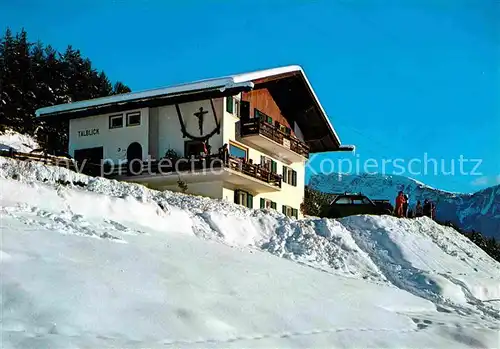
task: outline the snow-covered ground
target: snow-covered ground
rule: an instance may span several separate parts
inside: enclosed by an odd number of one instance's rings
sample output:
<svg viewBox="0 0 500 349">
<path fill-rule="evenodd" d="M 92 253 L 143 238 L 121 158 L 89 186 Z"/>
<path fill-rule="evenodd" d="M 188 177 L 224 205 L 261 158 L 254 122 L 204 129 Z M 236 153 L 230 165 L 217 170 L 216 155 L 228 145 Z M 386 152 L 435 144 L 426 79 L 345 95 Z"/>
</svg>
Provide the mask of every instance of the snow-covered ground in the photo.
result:
<svg viewBox="0 0 500 349">
<path fill-rule="evenodd" d="M 418 199 L 422 202 L 427 198 L 436 204 L 436 211 L 437 219 L 444 221 L 450 221 L 466 231 L 478 231 L 485 235 L 500 239 L 500 185 L 487 188 L 471 194 L 465 193 L 453 193 L 432 188 L 409 177 L 394 175 L 370 174 L 366 173 L 342 175 L 338 174 L 320 174 L 312 176 L 309 182 L 309 187 L 327 193 L 360 192 L 373 199 L 381 199 L 390 200 L 394 206 L 397 193 L 401 190 L 408 194 L 410 199 L 410 208 L 414 209 Z"/>
<path fill-rule="evenodd" d="M 15 131 L 7 130 L 6 132 L 0 135 L 0 150 L 6 148 L 13 148 L 17 151 L 22 152 L 29 152 L 39 147 L 38 143 L 31 137 L 26 135 L 21 134 Z"/>
<path fill-rule="evenodd" d="M 227 202 L 169 192 L 157 192 L 138 185 L 79 175 L 64 169 L 0 158 L 1 268 L 2 348 L 210 348 L 214 347 L 347 348 L 375 347 L 380 348 L 457 348 L 500 347 L 500 265 L 461 235 L 426 218 L 410 220 L 387 217 L 358 216 L 337 220 L 311 218 L 296 220 L 271 210 L 252 210 Z"/>
</svg>

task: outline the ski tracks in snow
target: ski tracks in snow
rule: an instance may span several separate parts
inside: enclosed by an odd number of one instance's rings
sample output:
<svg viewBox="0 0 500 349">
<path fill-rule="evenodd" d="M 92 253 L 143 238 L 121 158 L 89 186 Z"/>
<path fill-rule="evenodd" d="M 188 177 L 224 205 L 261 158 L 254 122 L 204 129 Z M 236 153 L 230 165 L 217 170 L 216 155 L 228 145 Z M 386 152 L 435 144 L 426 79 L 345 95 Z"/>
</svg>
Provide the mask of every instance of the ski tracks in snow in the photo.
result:
<svg viewBox="0 0 500 349">
<path fill-rule="evenodd" d="M 470 322 L 472 327 L 486 328 L 500 330 L 498 323 L 500 314 L 498 310 L 475 297 L 465 282 L 454 277 L 448 272 L 435 272 L 420 269 L 412 264 L 406 257 L 397 243 L 391 239 L 386 227 L 379 227 L 377 221 L 367 215 L 364 220 L 348 218 L 342 219 L 341 222 L 350 232 L 360 249 L 367 253 L 374 263 L 390 282 L 397 287 L 434 303 L 438 312 L 445 313 L 453 312 L 465 317 L 471 317 L 476 320 Z M 464 260 L 460 255 L 465 253 L 470 259 L 474 257 L 457 243 L 446 237 L 438 236 L 433 232 L 429 232 L 429 236 L 441 249 L 452 257 Z M 439 276 L 461 289 L 466 302 L 460 304 L 451 299 L 443 292 L 441 284 L 435 281 Z M 426 256 L 421 255 L 422 250 L 413 251 L 412 257 L 424 266 Z M 428 327 L 429 323 L 417 321 L 412 318 L 417 325 L 423 328 Z M 411 249 L 411 244 L 407 244 L 406 248 Z"/>
<path fill-rule="evenodd" d="M 0 207 L 0 215 L 2 216 L 14 218 L 27 225 L 38 227 L 57 232 L 61 234 L 70 234 L 94 238 L 109 240 L 121 243 L 126 243 L 122 235 L 135 235 L 142 234 L 142 232 L 130 229 L 118 222 L 108 219 L 102 219 L 102 221 L 91 222 L 82 215 L 73 213 L 69 208 L 65 208 L 59 213 L 50 212 L 46 210 L 24 204 L 12 207 Z"/>
</svg>

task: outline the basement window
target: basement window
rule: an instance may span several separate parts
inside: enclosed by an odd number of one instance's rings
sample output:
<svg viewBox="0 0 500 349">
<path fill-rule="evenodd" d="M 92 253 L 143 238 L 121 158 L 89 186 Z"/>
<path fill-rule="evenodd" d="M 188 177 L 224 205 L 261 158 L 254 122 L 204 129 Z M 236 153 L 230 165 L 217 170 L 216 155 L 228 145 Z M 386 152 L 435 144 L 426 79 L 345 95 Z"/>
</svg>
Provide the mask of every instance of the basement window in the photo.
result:
<svg viewBox="0 0 500 349">
<path fill-rule="evenodd" d="M 282 208 L 282 213 L 287 216 L 292 217 L 298 218 L 298 210 L 289 206 L 283 205 Z"/>
<path fill-rule="evenodd" d="M 261 158 L 260 165 L 267 170 L 273 173 L 277 173 L 277 162 L 268 157 L 261 155 Z"/>
<path fill-rule="evenodd" d="M 123 127 L 123 115 L 121 114 L 116 114 L 118 115 L 113 115 L 109 116 L 109 127 L 110 129 L 121 128 Z"/>
<path fill-rule="evenodd" d="M 268 199 L 262 198 L 260 200 L 260 208 L 272 209 L 276 209 L 276 202 L 274 202 Z"/>
<path fill-rule="evenodd" d="M 139 112 L 132 112 L 126 114 L 127 118 L 127 126 L 136 126 L 140 125 L 141 121 L 141 113 Z"/>
</svg>

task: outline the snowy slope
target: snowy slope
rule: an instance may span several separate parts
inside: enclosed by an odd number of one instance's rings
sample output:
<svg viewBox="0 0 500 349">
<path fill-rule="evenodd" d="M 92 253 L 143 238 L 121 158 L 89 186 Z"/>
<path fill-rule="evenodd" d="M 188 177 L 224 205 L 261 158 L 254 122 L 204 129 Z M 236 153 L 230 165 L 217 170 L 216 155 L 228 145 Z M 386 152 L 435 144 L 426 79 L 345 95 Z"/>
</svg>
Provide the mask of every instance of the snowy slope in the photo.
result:
<svg viewBox="0 0 500 349">
<path fill-rule="evenodd" d="M 389 348 L 412 347 L 456 348 L 469 347 L 499 347 L 500 265 L 462 236 L 425 218 L 414 220 L 399 220 L 392 217 L 357 216 L 339 220 L 312 219 L 294 220 L 274 211 L 252 210 L 227 202 L 169 192 L 155 192 L 138 185 L 88 177 L 48 166 L 0 158 L 0 199 L 2 244 L 0 254 L 2 262 L 2 347 L 58 348 L 79 347 L 105 348 L 293 347 L 380 347 Z"/>
<path fill-rule="evenodd" d="M 32 137 L 24 135 L 14 131 L 8 130 L 6 132 L 0 135 L 0 150 L 6 148 L 13 148 L 18 151 L 23 152 L 30 152 L 30 151 L 38 148 L 39 146 L 38 144 Z"/>
<path fill-rule="evenodd" d="M 437 219 L 444 221 L 451 221 L 467 231 L 476 230 L 487 236 L 494 236 L 500 239 L 500 185 L 485 189 L 472 194 L 453 193 L 435 189 L 408 177 L 393 175 L 393 176 L 366 174 L 356 175 L 344 175 L 332 174 L 328 175 L 322 174 L 312 176 L 309 183 L 310 187 L 327 193 L 350 192 L 361 192 L 373 199 L 384 199 L 389 200 L 393 203 L 398 191 L 402 190 L 409 195 L 412 207 L 418 200 L 422 201 L 427 198 L 437 203 Z"/>
</svg>

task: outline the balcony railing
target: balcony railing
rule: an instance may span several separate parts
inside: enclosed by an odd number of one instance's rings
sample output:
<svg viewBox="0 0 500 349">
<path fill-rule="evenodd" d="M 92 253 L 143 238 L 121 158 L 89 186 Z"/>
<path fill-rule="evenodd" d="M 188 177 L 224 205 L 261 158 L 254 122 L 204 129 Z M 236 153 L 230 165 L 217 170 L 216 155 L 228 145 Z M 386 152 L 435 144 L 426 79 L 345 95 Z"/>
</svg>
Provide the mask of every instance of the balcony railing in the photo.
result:
<svg viewBox="0 0 500 349">
<path fill-rule="evenodd" d="M 222 168 L 228 168 L 264 182 L 276 187 L 281 188 L 281 175 L 270 171 L 260 164 L 253 164 L 243 159 L 234 157 L 227 153 L 220 153 L 222 154 L 209 155 L 202 157 L 171 159 L 166 158 L 158 160 L 145 161 L 135 160 L 129 163 L 111 164 L 96 165 L 90 163 L 83 165 L 82 172 L 91 175 L 99 175 L 97 173 L 100 169 L 100 176 L 108 178 L 153 175 L 170 175 L 176 173 L 180 174 L 198 171 L 205 171 L 209 175 L 211 170 L 215 173 Z"/>
<path fill-rule="evenodd" d="M 282 131 L 278 128 L 258 118 L 250 118 L 246 119 L 241 119 L 240 124 L 240 133 L 241 137 L 252 135 L 261 135 L 289 149 L 294 152 L 307 158 L 309 157 L 309 149 L 308 145 L 298 139 L 297 138 Z"/>
</svg>

